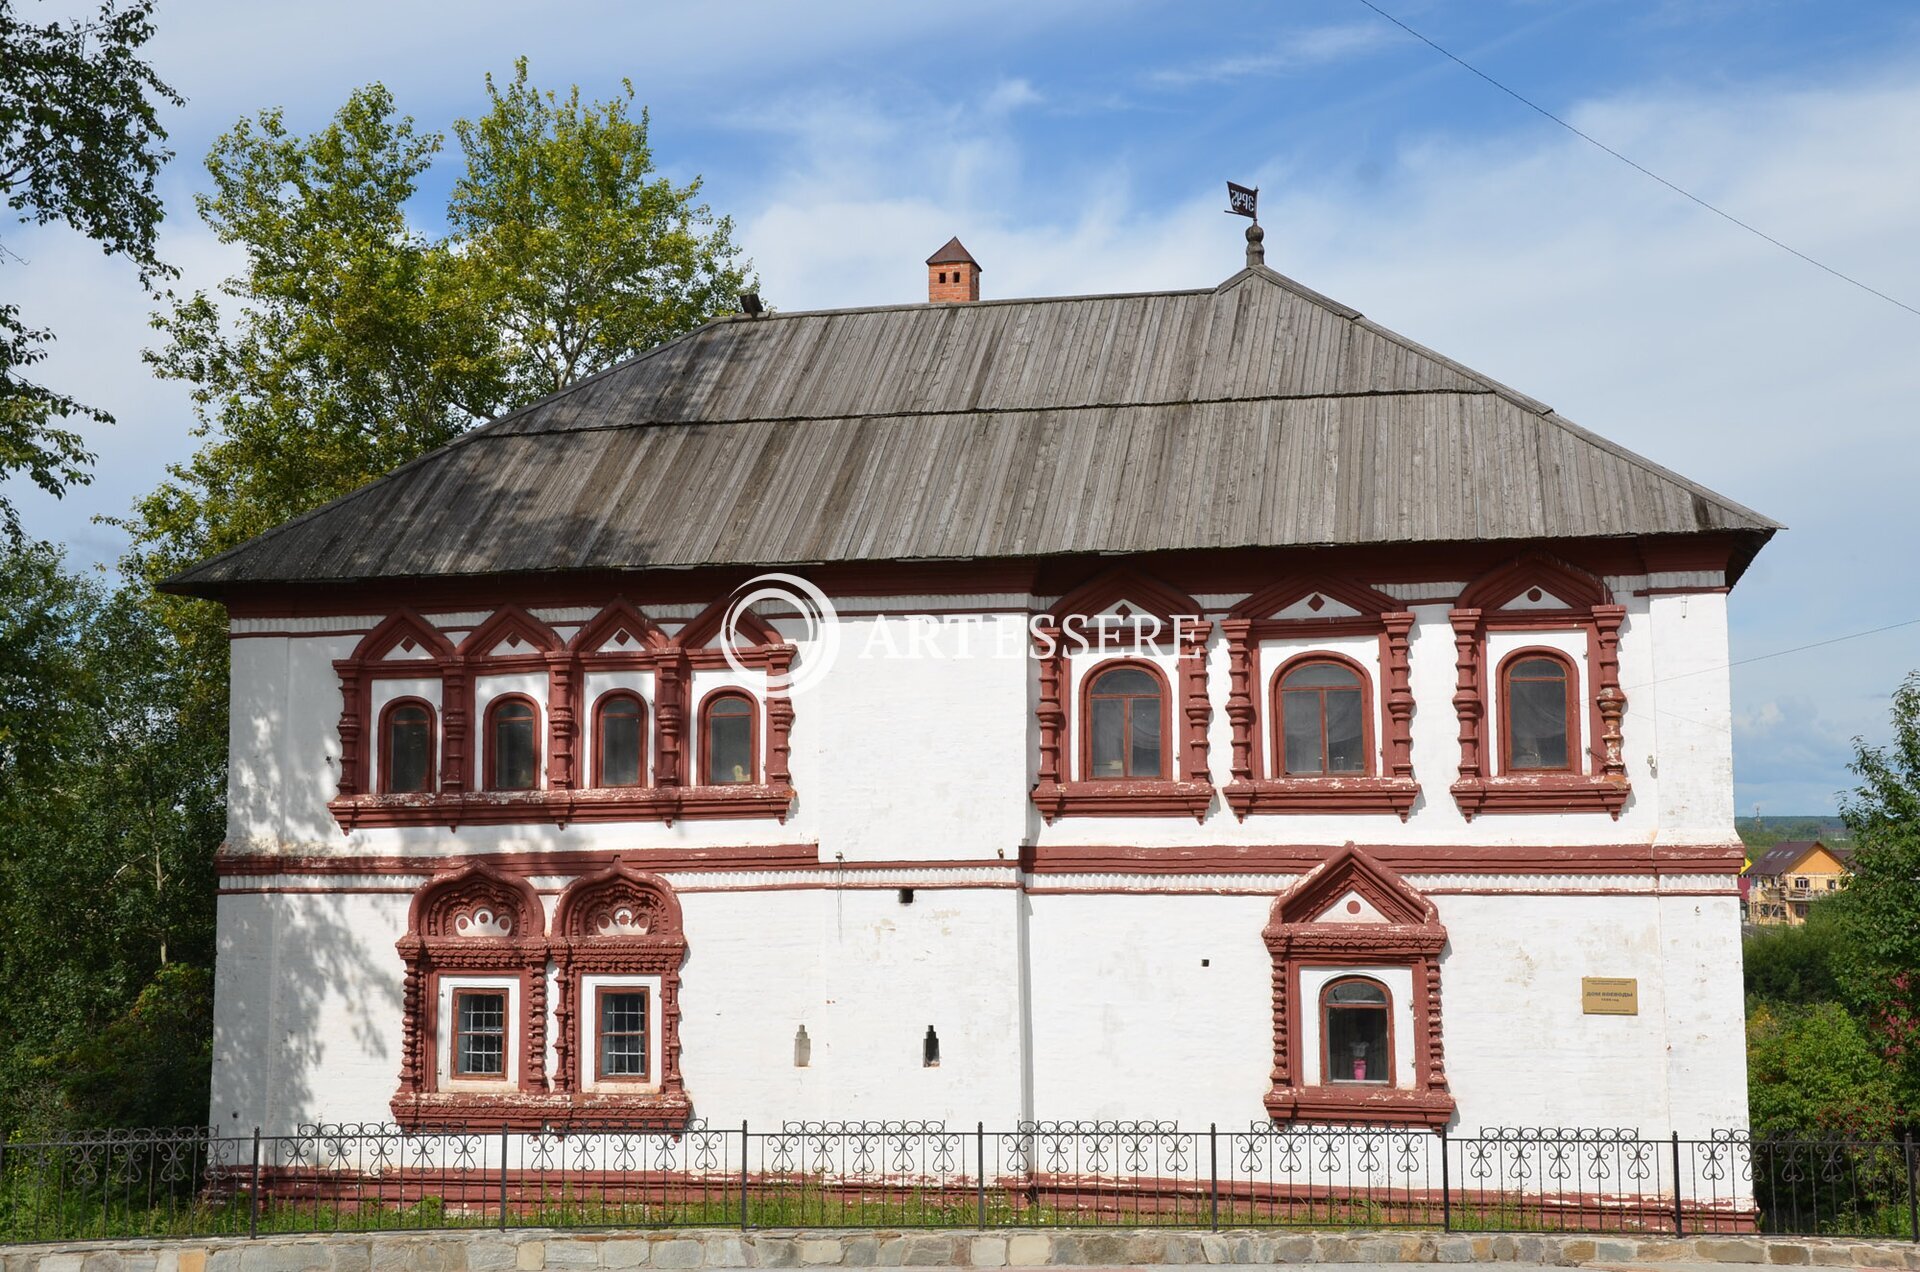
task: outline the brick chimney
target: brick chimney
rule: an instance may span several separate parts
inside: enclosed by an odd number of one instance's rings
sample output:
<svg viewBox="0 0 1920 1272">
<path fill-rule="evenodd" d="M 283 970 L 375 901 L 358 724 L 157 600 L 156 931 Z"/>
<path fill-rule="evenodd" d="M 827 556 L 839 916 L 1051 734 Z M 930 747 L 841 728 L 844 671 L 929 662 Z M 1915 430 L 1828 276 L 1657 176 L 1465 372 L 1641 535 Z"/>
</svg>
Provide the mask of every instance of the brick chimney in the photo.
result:
<svg viewBox="0 0 1920 1272">
<path fill-rule="evenodd" d="M 980 297 L 979 276 L 982 268 L 955 236 L 928 258 L 928 303 L 944 303 L 978 301 Z"/>
</svg>

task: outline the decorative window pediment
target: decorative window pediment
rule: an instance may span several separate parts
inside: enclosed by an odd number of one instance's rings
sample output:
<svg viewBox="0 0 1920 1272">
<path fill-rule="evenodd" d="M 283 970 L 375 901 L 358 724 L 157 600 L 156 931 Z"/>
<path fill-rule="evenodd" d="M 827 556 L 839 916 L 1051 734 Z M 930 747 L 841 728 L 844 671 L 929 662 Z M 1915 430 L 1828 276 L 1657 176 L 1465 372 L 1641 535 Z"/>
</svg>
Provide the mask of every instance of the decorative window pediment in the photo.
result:
<svg viewBox="0 0 1920 1272">
<path fill-rule="evenodd" d="M 1351 842 L 1277 898 L 1264 937 L 1274 964 L 1274 1066 L 1266 1106 L 1276 1121 L 1314 1124 L 1365 1122 L 1445 1126 L 1455 1108 L 1445 1077 L 1440 1011 L 1440 958 L 1448 938 L 1433 902 Z M 1357 1028 L 1366 1010 L 1388 1013 L 1377 1023 L 1380 1043 L 1349 1057 L 1330 1048 L 1330 1030 Z M 1389 1055 L 1376 1054 L 1404 1031 L 1411 1031 L 1411 1072 L 1396 1068 Z M 1364 994 L 1334 992 L 1342 985 L 1372 987 Z M 1386 987 L 1396 980 L 1409 991 L 1397 998 Z"/>
<path fill-rule="evenodd" d="M 519 606 L 510 604 L 496 611 L 469 634 L 459 647 L 460 656 L 468 660 L 537 659 L 544 665 L 543 655 L 561 650 L 563 643 L 551 627 Z"/>
<path fill-rule="evenodd" d="M 665 649 L 672 643 L 659 626 L 623 597 L 617 597 L 596 616 L 577 631 L 569 643 L 569 651 L 591 661 L 614 660 L 643 660 Z"/>
</svg>

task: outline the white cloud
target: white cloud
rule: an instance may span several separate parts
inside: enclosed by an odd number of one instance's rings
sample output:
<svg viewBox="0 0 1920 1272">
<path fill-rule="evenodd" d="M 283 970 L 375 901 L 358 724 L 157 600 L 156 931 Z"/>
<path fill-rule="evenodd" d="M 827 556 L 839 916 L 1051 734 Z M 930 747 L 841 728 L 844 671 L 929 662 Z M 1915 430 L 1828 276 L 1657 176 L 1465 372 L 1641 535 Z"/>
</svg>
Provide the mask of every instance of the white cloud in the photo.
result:
<svg viewBox="0 0 1920 1272">
<path fill-rule="evenodd" d="M 1266 49 L 1203 60 L 1155 70 L 1146 75 L 1146 82 L 1157 87 L 1182 88 L 1200 84 L 1224 83 L 1256 76 L 1280 74 L 1356 58 L 1407 38 L 1383 22 L 1357 22 L 1322 26 L 1289 33 Z"/>
</svg>

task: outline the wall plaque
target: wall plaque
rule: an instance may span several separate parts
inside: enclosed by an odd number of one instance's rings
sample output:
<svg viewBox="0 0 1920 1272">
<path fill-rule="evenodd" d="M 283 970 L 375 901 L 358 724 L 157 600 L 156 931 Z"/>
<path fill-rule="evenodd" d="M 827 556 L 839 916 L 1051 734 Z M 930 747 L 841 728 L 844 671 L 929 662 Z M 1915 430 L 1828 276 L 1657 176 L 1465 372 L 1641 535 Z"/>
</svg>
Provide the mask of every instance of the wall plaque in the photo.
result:
<svg viewBox="0 0 1920 1272">
<path fill-rule="evenodd" d="M 1582 1010 L 1585 1014 L 1638 1015 L 1637 978 L 1593 977 L 1582 977 Z"/>
</svg>

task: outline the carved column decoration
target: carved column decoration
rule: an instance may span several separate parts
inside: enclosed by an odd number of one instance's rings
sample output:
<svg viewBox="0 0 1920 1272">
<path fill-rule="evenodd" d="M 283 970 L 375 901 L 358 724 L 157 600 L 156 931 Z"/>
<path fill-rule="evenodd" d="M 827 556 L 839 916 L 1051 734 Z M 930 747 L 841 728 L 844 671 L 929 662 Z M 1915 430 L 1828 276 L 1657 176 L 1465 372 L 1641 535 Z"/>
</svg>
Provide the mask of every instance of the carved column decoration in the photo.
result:
<svg viewBox="0 0 1920 1272">
<path fill-rule="evenodd" d="M 1289 967 L 1284 957 L 1285 948 L 1283 944 L 1274 948 L 1271 982 L 1274 1007 L 1273 1016 L 1273 1044 L 1275 1060 L 1271 1076 L 1272 1087 L 1281 1088 L 1294 1085 L 1288 1037 L 1291 1026 L 1287 990 Z"/>
<path fill-rule="evenodd" d="M 579 710 L 578 693 L 581 677 L 570 656 L 563 654 L 548 654 L 548 683 L 549 759 L 547 779 L 549 789 L 571 789 L 584 784 L 577 780 L 575 760 Z"/>
<path fill-rule="evenodd" d="M 465 666 L 454 661 L 442 666 L 442 722 L 444 745 L 440 790 L 449 794 L 458 794 L 467 790 L 469 769 L 467 747 L 471 700 L 471 679 Z"/>
<path fill-rule="evenodd" d="M 1252 742 L 1256 710 L 1252 696 L 1253 652 L 1251 646 L 1252 621 L 1247 619 L 1225 619 L 1219 624 L 1227 644 L 1229 659 L 1229 693 L 1225 711 L 1232 728 L 1231 781 L 1241 783 L 1253 780 Z"/>
<path fill-rule="evenodd" d="M 785 785 L 789 783 L 790 730 L 794 714 L 792 699 L 786 690 L 769 688 L 767 699 L 768 729 L 767 753 L 765 763 L 765 781 L 770 785 Z M 767 673 L 770 681 L 784 680 L 789 673 L 795 653 L 793 645 L 768 646 Z"/>
<path fill-rule="evenodd" d="M 656 692 L 660 742 L 656 764 L 655 781 L 659 787 L 677 787 L 683 785 L 684 762 L 683 741 L 686 735 L 686 699 L 689 671 L 685 650 L 676 644 L 663 649 L 657 663 Z"/>
<path fill-rule="evenodd" d="M 553 1077 L 553 1088 L 559 1092 L 573 1092 L 577 1087 L 578 1066 L 575 1055 L 574 1040 L 579 1035 L 573 1024 L 577 1008 L 573 990 L 574 978 L 571 974 L 572 959 L 570 950 L 563 944 L 557 944 L 554 952 L 557 980 L 554 1015 L 556 1031 L 555 1041 L 556 1067 Z"/>
<path fill-rule="evenodd" d="M 1433 1091 L 1446 1091 L 1447 1085 L 1444 1063 L 1441 1023 L 1440 971 L 1437 957 L 1429 957 L 1424 962 L 1424 991 L 1426 1002 L 1425 1019 L 1427 1023 L 1427 1088 Z"/>
<path fill-rule="evenodd" d="M 1386 679 L 1385 705 L 1388 717 L 1386 756 L 1387 775 L 1393 779 L 1410 781 L 1413 777 L 1411 754 L 1411 718 L 1414 711 L 1414 699 L 1410 689 L 1409 638 L 1416 617 L 1409 612 L 1392 612 L 1380 616 L 1386 628 L 1382 638 Z"/>
<path fill-rule="evenodd" d="M 542 942 L 531 951 L 526 972 L 522 979 L 522 991 L 527 999 L 525 1047 L 522 1053 L 520 1069 L 520 1086 L 524 1091 L 543 1092 L 548 1089 L 546 1024 L 547 1010 L 546 948 Z"/>
<path fill-rule="evenodd" d="M 1459 718 L 1459 739 L 1461 752 L 1459 778 L 1462 783 L 1476 783 L 1484 778 L 1480 727 L 1484 711 L 1479 682 L 1479 627 L 1483 612 L 1476 609 L 1454 609 L 1449 616 L 1455 635 L 1457 689 L 1452 701 Z"/>
<path fill-rule="evenodd" d="M 1062 741 L 1067 719 L 1064 703 L 1065 655 L 1058 626 L 1040 626 L 1035 631 L 1037 647 L 1041 650 L 1039 665 L 1039 700 L 1035 710 L 1040 732 L 1038 783 L 1043 788 L 1059 784 L 1066 776 L 1062 752 Z"/>
<path fill-rule="evenodd" d="M 349 660 L 336 660 L 333 665 L 340 679 L 343 703 L 339 726 L 341 747 L 338 795 L 347 798 L 361 793 L 367 783 L 368 766 L 362 753 L 363 716 L 367 706 L 363 679 L 357 664 Z"/>
<path fill-rule="evenodd" d="M 1595 702 L 1601 719 L 1600 754 L 1602 778 L 1624 784 L 1627 780 L 1623 749 L 1623 719 L 1626 707 L 1626 698 L 1619 684 L 1618 636 L 1626 613 L 1624 605 L 1608 604 L 1593 606 L 1592 613 L 1595 636 L 1597 670 Z"/>
<path fill-rule="evenodd" d="M 420 1021 L 423 977 L 420 962 L 424 950 L 418 940 L 402 942 L 401 948 L 405 967 L 403 990 L 403 1011 L 399 1092 L 404 1095 L 415 1095 L 423 1089 Z"/>
<path fill-rule="evenodd" d="M 1200 622 L 1181 628 L 1182 644 L 1180 663 L 1185 729 L 1182 763 L 1182 777 L 1191 782 L 1210 781 L 1208 727 L 1212 712 L 1207 690 L 1207 644 L 1213 624 Z"/>
</svg>

